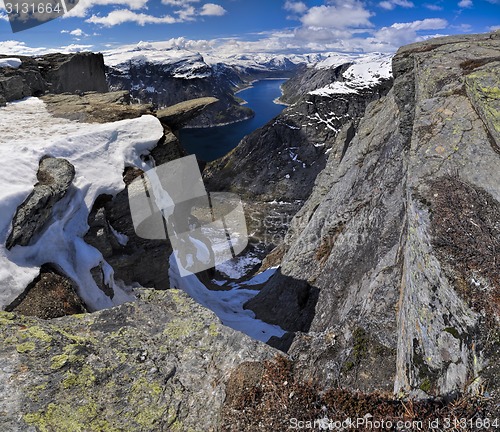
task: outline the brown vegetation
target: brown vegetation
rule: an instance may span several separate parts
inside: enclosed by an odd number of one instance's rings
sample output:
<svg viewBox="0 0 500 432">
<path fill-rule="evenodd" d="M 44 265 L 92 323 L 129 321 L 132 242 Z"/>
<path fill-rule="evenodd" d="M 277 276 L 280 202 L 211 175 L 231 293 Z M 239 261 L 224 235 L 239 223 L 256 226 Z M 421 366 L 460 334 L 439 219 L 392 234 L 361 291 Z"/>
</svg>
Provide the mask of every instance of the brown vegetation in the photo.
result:
<svg viewBox="0 0 500 432">
<path fill-rule="evenodd" d="M 430 431 L 429 421 L 448 418 L 453 423 L 457 419 L 459 427 L 449 431 L 471 431 L 470 425 L 460 428 L 459 419 L 493 418 L 492 402 L 482 397 L 458 397 L 451 401 L 437 399 L 424 401 L 396 400 L 388 395 L 379 393 L 365 394 L 337 388 L 325 391 L 317 384 L 301 381 L 295 376 L 292 362 L 280 356 L 274 360 L 263 363 L 245 363 L 232 374 L 227 389 L 228 394 L 223 412 L 221 430 L 226 432 L 267 431 L 289 431 L 294 419 L 313 423 L 326 418 L 331 422 L 344 421 L 349 418 L 355 421 L 368 415 L 373 422 L 377 421 L 392 422 L 395 426 L 398 421 L 422 421 L 423 429 L 403 429 L 408 432 L 415 430 Z M 347 430 L 398 430 L 395 428 L 361 427 Z M 314 430 L 322 430 L 318 427 Z"/>
</svg>

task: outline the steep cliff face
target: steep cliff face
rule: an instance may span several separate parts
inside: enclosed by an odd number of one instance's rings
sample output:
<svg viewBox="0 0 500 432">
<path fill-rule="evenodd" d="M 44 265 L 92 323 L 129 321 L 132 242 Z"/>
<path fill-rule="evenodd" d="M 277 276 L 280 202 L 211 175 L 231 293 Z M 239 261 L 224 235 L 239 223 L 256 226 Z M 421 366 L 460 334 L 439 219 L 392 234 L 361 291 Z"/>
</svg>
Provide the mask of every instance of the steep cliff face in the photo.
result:
<svg viewBox="0 0 500 432">
<path fill-rule="evenodd" d="M 246 203 L 247 221 L 255 242 L 273 247 L 281 244 L 290 220 L 310 196 L 317 176 L 325 167 L 327 159 L 333 151 L 340 159 L 348 148 L 368 104 L 386 94 L 391 86 L 390 71 L 385 78 L 375 77 L 369 72 L 371 79 L 358 86 L 352 79 L 343 75 L 353 64 L 347 63 L 339 66 L 303 69 L 287 82 L 282 99 L 295 99 L 297 94 L 301 92 L 301 98 L 269 123 L 244 138 L 236 148 L 224 157 L 209 164 L 204 171 L 204 178 L 209 190 L 226 190 L 239 194 Z M 335 84 L 346 87 L 338 91 L 330 91 L 327 86 Z M 304 80 L 310 82 L 309 88 L 301 84 Z M 339 147 L 333 146 L 338 135 Z M 315 75 L 315 81 L 310 80 L 311 75 Z"/>
<path fill-rule="evenodd" d="M 500 35 L 496 33 L 436 39 L 402 48 L 393 60 L 394 86 L 387 96 L 370 104 L 347 150 L 340 134 L 336 139 L 325 168 L 318 177 L 312 195 L 294 219 L 285 241 L 285 252 L 280 271 L 247 306 L 263 319 L 281 325 L 291 331 L 310 331 L 307 335 L 298 333 L 289 351 L 298 361 L 298 369 L 305 377 L 367 390 L 380 389 L 417 394 L 448 394 L 455 391 L 473 390 L 487 382 L 493 395 L 498 398 L 499 308 L 499 270 L 500 162 L 498 117 L 499 99 Z"/>
<path fill-rule="evenodd" d="M 29 96 L 40 96 L 46 92 L 55 93 L 69 93 L 93 91 L 105 93 L 108 89 L 104 72 L 104 63 L 102 54 L 86 53 L 79 53 L 75 54 L 51 54 L 35 58 L 20 56 L 21 64 L 18 68 L 0 67 L 0 105 Z"/>
</svg>

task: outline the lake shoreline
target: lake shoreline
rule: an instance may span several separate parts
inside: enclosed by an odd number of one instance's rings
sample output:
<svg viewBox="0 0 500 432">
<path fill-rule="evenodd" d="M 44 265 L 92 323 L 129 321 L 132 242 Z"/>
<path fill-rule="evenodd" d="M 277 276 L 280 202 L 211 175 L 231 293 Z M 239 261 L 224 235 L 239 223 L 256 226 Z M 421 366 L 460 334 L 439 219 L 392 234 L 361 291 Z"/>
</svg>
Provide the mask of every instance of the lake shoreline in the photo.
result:
<svg viewBox="0 0 500 432">
<path fill-rule="evenodd" d="M 207 127 L 186 127 L 181 130 L 179 135 L 182 147 L 189 153 L 194 154 L 200 159 L 209 162 L 222 157 L 237 146 L 243 138 L 263 126 L 281 113 L 287 105 L 279 101 L 283 94 L 282 85 L 287 79 L 272 78 L 253 81 L 252 84 L 241 90 L 248 92 L 242 94 L 240 98 L 253 112 L 253 116 L 247 115 L 241 119 Z"/>
</svg>

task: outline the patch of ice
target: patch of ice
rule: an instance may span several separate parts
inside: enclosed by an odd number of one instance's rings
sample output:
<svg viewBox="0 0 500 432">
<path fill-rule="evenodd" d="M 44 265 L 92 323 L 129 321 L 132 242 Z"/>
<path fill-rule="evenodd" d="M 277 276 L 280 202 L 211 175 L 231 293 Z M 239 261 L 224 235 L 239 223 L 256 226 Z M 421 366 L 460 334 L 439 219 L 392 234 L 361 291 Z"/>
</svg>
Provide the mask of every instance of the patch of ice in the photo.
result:
<svg viewBox="0 0 500 432">
<path fill-rule="evenodd" d="M 129 240 L 128 236 L 119 232 L 116 230 L 109 224 L 110 229 L 116 239 L 121 246 L 126 246 Z"/>
</svg>

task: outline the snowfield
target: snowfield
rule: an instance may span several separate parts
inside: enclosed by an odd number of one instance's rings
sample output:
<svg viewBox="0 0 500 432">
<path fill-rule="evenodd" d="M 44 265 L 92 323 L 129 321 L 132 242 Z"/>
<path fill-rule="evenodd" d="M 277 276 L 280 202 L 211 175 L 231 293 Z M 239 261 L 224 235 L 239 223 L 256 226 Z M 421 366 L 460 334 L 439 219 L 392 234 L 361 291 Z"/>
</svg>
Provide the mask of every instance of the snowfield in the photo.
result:
<svg viewBox="0 0 500 432">
<path fill-rule="evenodd" d="M 80 287 L 79 294 L 92 311 L 114 306 L 135 299 L 132 288 L 114 280 L 113 270 L 99 251 L 85 242 L 83 238 L 89 227 L 87 223 L 89 213 L 97 197 L 104 193 L 114 195 L 124 188 L 122 174 L 125 166 L 135 166 L 147 171 L 150 167 L 140 158 L 154 147 L 163 135 L 163 128 L 157 118 L 147 115 L 140 118 L 104 124 L 86 124 L 53 117 L 47 110 L 45 104 L 37 98 L 29 98 L 0 108 L 0 159 L 3 163 L 0 178 L 0 308 L 10 305 L 38 275 L 41 264 L 54 263 Z M 76 173 L 73 183 L 65 197 L 54 207 L 51 222 L 34 244 L 25 247 L 15 246 L 10 252 L 4 245 L 11 229 L 11 222 L 18 206 L 23 203 L 37 181 L 36 176 L 39 160 L 46 155 L 64 158 L 74 165 Z M 280 336 L 285 333 L 282 329 L 255 319 L 254 313 L 243 309 L 243 304 L 258 292 L 245 287 L 264 282 L 276 271 L 267 271 L 228 291 L 209 291 L 193 273 L 182 278 L 172 254 L 170 272 L 171 286 L 182 289 L 204 306 L 215 312 L 224 324 L 264 342 L 272 336 Z M 113 287 L 115 294 L 112 300 L 100 290 L 93 279 L 90 270 L 100 265 L 103 269 L 106 283 Z M 113 233 L 121 244 L 126 244 L 129 238 L 112 229 Z"/>
<path fill-rule="evenodd" d="M 328 69 L 336 67 L 346 63 L 353 63 L 342 75 L 342 81 L 336 81 L 324 87 L 308 93 L 313 95 L 328 96 L 336 94 L 341 94 L 358 93 L 360 90 L 372 87 L 382 81 L 392 78 L 392 55 L 375 53 L 355 56 L 345 55 L 333 55 L 325 60 L 313 66 L 318 69 Z"/>
<path fill-rule="evenodd" d="M 105 262 L 100 252 L 85 243 L 82 238 L 88 229 L 87 220 L 89 211 L 97 197 L 104 193 L 113 195 L 123 189 L 122 173 L 125 166 L 146 167 L 140 157 L 154 147 L 163 134 L 163 129 L 158 119 L 152 116 L 106 124 L 85 124 L 52 117 L 41 100 L 33 97 L 0 108 L 0 158 L 3 164 L 0 174 L 0 284 L 0 307 L 4 307 L 12 302 L 38 274 L 40 265 L 49 262 L 55 263 L 81 287 L 86 287 L 79 294 L 91 309 L 101 309 L 125 302 L 134 298 L 113 280 L 113 271 Z M 32 191 L 40 158 L 45 155 L 65 158 L 75 166 L 76 174 L 73 184 L 65 198 L 54 209 L 52 223 L 35 244 L 27 247 L 16 246 L 9 252 L 4 245 L 10 231 L 12 219 L 18 207 Z M 99 289 L 93 280 L 89 270 L 101 264 L 105 270 L 107 280 L 114 286 L 116 294 L 112 300 Z"/>
<path fill-rule="evenodd" d="M 213 291 L 206 288 L 195 275 L 181 277 L 176 258 L 172 253 L 170 260 L 169 277 L 170 275 L 171 286 L 183 290 L 200 304 L 213 311 L 219 318 L 223 324 L 248 335 L 255 339 L 266 342 L 273 336 L 282 337 L 286 332 L 278 326 L 269 324 L 255 318 L 255 314 L 250 310 L 243 309 L 243 304 L 255 296 L 258 292 L 244 287 L 260 284 L 266 281 L 275 273 L 276 269 L 270 269 L 257 275 L 251 280 L 239 285 L 233 283 L 233 288 L 228 291 Z"/>
</svg>

